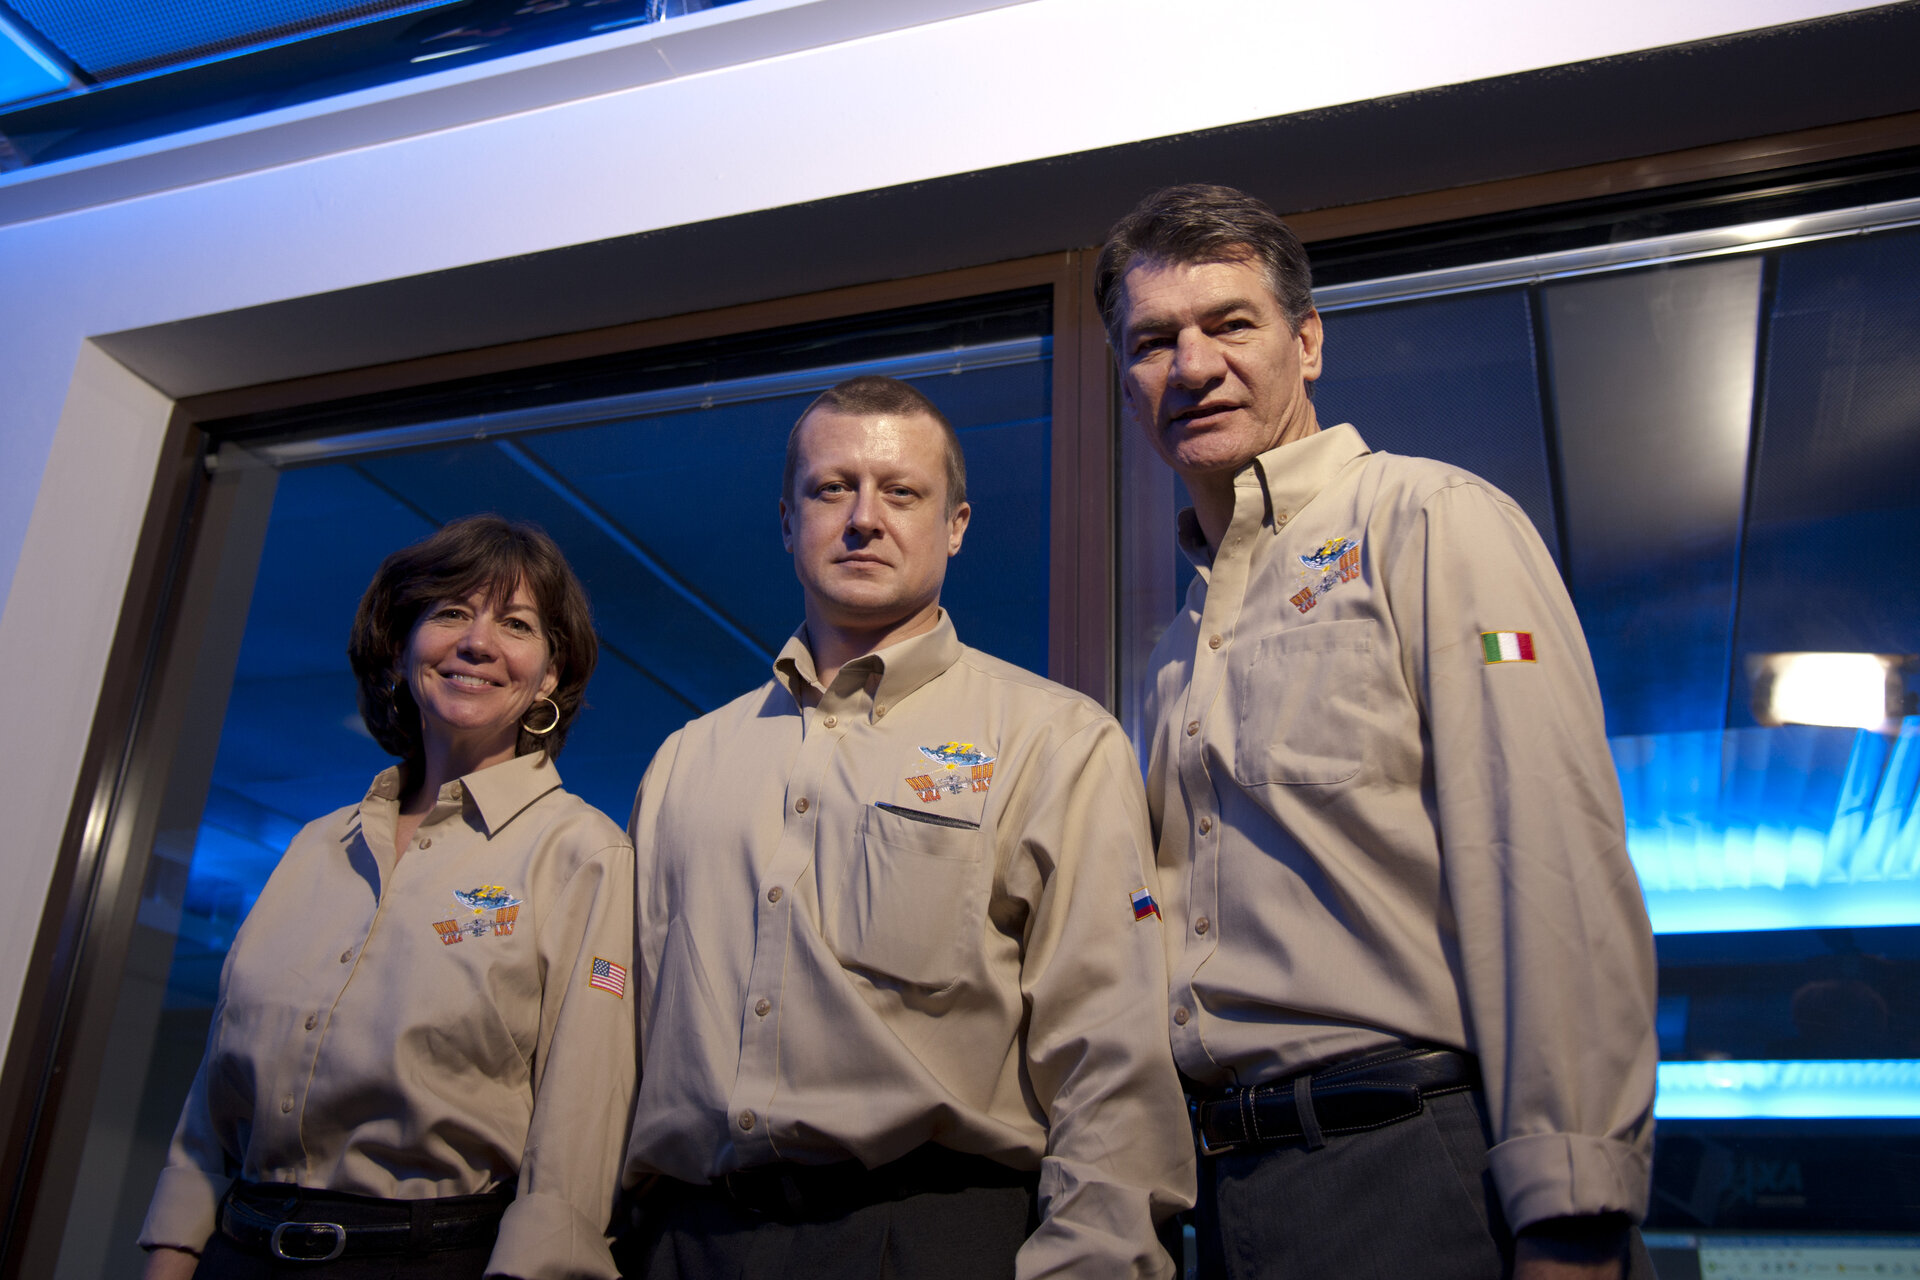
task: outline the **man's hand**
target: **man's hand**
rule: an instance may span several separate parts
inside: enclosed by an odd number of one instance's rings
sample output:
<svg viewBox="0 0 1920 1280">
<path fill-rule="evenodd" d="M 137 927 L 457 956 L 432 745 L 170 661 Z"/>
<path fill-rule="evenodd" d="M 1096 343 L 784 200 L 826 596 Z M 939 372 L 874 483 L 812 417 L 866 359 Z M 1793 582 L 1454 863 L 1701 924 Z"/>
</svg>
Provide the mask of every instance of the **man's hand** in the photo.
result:
<svg viewBox="0 0 1920 1280">
<path fill-rule="evenodd" d="M 1624 1276 L 1628 1225 L 1617 1215 L 1592 1218 L 1563 1218 L 1537 1223 L 1523 1230 L 1516 1240 L 1514 1280 L 1620 1280 Z"/>
<path fill-rule="evenodd" d="M 191 1280 L 201 1260 L 197 1254 L 183 1250 L 164 1246 L 160 1246 L 149 1251 L 147 1262 L 141 1280 Z"/>
</svg>

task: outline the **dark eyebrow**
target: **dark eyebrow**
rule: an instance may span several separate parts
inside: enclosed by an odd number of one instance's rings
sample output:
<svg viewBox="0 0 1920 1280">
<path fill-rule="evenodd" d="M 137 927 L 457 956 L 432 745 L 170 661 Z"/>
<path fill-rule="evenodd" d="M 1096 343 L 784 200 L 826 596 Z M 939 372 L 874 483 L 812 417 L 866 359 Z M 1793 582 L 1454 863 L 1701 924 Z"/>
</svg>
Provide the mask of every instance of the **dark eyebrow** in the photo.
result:
<svg viewBox="0 0 1920 1280">
<path fill-rule="evenodd" d="M 1214 321 L 1236 312 L 1250 312 L 1258 310 L 1257 304 L 1246 298 L 1229 298 L 1201 313 L 1200 318 L 1204 321 Z M 1170 320 L 1149 314 L 1137 322 L 1131 315 L 1122 331 L 1123 336 L 1131 337 L 1137 334 L 1163 331 L 1174 326 Z"/>
</svg>

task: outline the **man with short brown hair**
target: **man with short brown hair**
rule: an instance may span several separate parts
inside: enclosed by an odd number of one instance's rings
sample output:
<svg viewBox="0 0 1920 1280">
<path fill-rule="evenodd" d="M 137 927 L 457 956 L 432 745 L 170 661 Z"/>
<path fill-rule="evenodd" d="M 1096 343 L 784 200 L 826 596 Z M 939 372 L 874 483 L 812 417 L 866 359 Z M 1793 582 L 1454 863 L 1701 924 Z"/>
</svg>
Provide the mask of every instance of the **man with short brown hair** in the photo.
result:
<svg viewBox="0 0 1920 1280">
<path fill-rule="evenodd" d="M 1656 1053 L 1651 935 L 1625 844 L 1620 802 L 1590 658 L 1557 571 L 1523 511 L 1483 480 L 1437 462 L 1372 453 L 1349 424 L 1321 430 L 1309 390 L 1323 368 L 1323 333 L 1300 243 L 1265 204 L 1227 187 L 1186 186 L 1155 193 L 1116 226 L 1101 256 L 1095 285 L 1121 374 L 1124 413 L 1191 491 L 1179 536 L 1199 575 L 1151 661 L 1149 782 L 1169 948 L 1171 1046 L 1195 1099 L 1200 1151 L 1198 1229 L 1203 1276 L 1541 1279 L 1652 1274 L 1632 1224 L 1646 1211 Z"/>
<path fill-rule="evenodd" d="M 971 517 L 958 442 L 938 410 L 906 384 L 870 377 L 831 388 L 799 418 L 790 440 L 780 524 L 805 596 L 805 623 L 780 652 L 770 683 L 673 734 L 647 770 L 631 821 L 638 861 L 637 974 L 643 1070 L 626 1169 L 630 1186 L 652 1178 L 618 1254 L 627 1276 L 659 1280 L 1032 1276 L 1167 1277 L 1172 1269 L 1154 1227 L 1191 1200 L 1192 1158 L 1181 1091 L 1162 1033 L 1167 988 L 1138 768 L 1118 724 L 1090 699 L 962 645 L 938 602 L 948 559 L 959 551 Z"/>
</svg>

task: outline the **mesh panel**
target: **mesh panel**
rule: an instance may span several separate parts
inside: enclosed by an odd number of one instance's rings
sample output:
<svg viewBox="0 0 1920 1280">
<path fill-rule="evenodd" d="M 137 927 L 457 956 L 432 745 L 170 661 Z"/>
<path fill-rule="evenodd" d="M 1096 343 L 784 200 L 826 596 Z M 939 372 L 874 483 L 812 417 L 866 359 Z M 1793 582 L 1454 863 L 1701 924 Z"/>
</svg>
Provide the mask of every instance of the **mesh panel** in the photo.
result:
<svg viewBox="0 0 1920 1280">
<path fill-rule="evenodd" d="M 436 7 L 447 0 L 362 0 L 358 4 L 324 0 L 155 0 L 143 5 L 97 5 L 78 0 L 12 0 L 13 9 L 89 74 L 105 80 L 284 38 L 312 35 L 370 20 Z"/>
</svg>

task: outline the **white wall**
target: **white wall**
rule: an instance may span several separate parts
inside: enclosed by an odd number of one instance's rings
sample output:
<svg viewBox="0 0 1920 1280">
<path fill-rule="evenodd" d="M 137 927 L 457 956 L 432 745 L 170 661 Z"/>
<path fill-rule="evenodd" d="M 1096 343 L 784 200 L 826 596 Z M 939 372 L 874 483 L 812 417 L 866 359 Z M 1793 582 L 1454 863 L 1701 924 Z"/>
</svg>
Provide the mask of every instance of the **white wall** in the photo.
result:
<svg viewBox="0 0 1920 1280">
<path fill-rule="evenodd" d="M 0 863 L 0 1026 L 10 1027 L 85 739 L 170 398 L 219 388 L 183 375 L 151 388 L 88 343 L 94 337 L 487 261 L 1054 156 L 1874 7 L 1837 0 L 1610 0 L 1575 13 L 1534 0 L 1358 0 L 1310 6 L 1275 0 L 1036 0 L 993 6 L 896 0 L 758 0 L 671 23 L 60 166 L 0 177 L 0 581 L 8 591 L 0 638 L 9 723 L 37 728 L 0 746 L 0 804 L 12 819 Z M 380 353 L 382 359 L 439 349 L 425 329 Z M 327 353 L 289 352 L 283 374 L 328 367 Z M 556 102 L 551 88 L 575 72 L 589 94 Z M 898 31 L 875 28 L 906 13 L 933 18 Z M 511 111 L 486 114 L 491 90 Z"/>
</svg>

